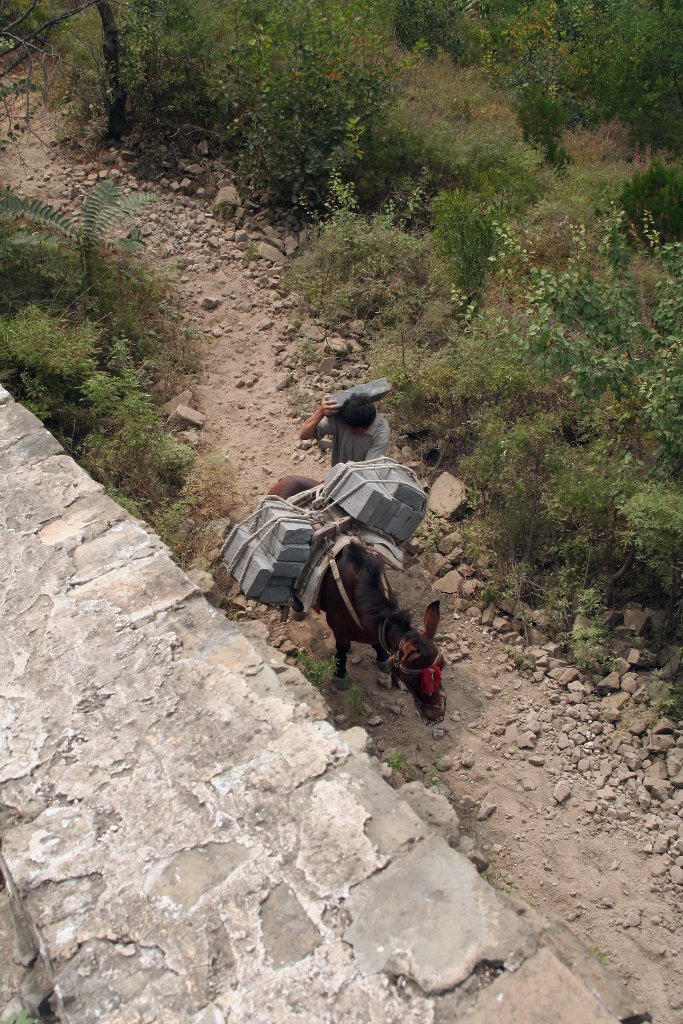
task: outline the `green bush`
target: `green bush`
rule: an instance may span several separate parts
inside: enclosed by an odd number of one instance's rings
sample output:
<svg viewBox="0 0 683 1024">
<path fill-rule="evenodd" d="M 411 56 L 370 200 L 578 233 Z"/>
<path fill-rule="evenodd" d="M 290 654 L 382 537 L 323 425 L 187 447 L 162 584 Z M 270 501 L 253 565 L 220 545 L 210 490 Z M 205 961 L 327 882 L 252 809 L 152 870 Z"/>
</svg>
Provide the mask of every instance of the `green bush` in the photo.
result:
<svg viewBox="0 0 683 1024">
<path fill-rule="evenodd" d="M 391 70 L 381 6 L 372 0 L 351 0 L 341 5 L 335 0 L 285 0 L 276 4 L 241 3 L 236 6 L 234 46 L 235 97 L 232 139 L 238 150 L 238 179 L 244 186 L 268 190 L 279 201 L 296 203 L 303 197 L 319 205 L 332 172 L 352 166 L 360 156 L 365 136 L 380 118 L 387 97 Z"/>
<path fill-rule="evenodd" d="M 655 230 L 661 242 L 683 241 L 683 167 L 679 164 L 666 165 L 659 159 L 655 158 L 649 168 L 642 172 L 637 172 L 623 186 L 619 202 L 639 236 L 645 239 Z"/>
<path fill-rule="evenodd" d="M 452 283 L 468 301 L 479 296 L 491 266 L 491 258 L 495 251 L 497 238 L 492 214 L 478 202 L 459 192 L 444 192 L 437 197 L 434 204 L 434 235 L 437 248 L 446 262 Z"/>
<path fill-rule="evenodd" d="M 401 230 L 387 214 L 366 218 L 346 208 L 336 212 L 313 236 L 309 244 L 294 263 L 288 276 L 289 283 L 331 322 L 342 313 L 352 319 L 381 319 L 385 324 L 395 321 L 408 305 L 424 303 L 430 286 L 429 259 L 430 248 L 427 240 Z"/>
<path fill-rule="evenodd" d="M 418 52 L 426 52 L 434 56 L 441 49 L 455 61 L 462 60 L 468 49 L 468 40 L 472 37 L 472 32 L 457 5 L 450 0 L 396 0 L 393 13 L 393 26 L 396 37 L 402 46 Z"/>
<path fill-rule="evenodd" d="M 570 160 L 567 150 L 560 145 L 563 131 L 568 121 L 568 114 L 560 103 L 542 85 L 534 84 L 527 89 L 518 111 L 518 119 L 523 132 L 524 141 L 535 143 L 543 151 L 545 160 L 550 164 L 558 168 L 564 167 Z"/>
<path fill-rule="evenodd" d="M 522 354 L 565 377 L 572 392 L 586 411 L 600 402 L 623 437 L 630 437 L 642 453 L 654 450 L 662 470 L 678 471 L 683 463 L 683 356 L 680 343 L 682 320 L 680 293 L 683 277 L 683 244 L 672 244 L 656 251 L 659 278 L 654 307 L 645 309 L 628 267 L 628 247 L 618 224 L 612 218 L 605 226 L 600 249 L 605 262 L 599 270 L 585 261 L 582 242 L 563 272 L 555 274 L 541 268 L 533 271 L 534 288 L 528 295 L 531 315 L 523 336 L 516 337 Z"/>
</svg>

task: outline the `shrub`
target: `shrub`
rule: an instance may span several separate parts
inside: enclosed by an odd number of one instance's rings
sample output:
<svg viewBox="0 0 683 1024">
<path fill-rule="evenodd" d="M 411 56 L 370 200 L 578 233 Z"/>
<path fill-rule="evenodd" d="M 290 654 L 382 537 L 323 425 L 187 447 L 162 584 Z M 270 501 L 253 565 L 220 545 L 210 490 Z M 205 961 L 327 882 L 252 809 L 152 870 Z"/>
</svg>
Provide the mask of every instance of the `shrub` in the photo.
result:
<svg viewBox="0 0 683 1024">
<path fill-rule="evenodd" d="M 427 52 L 433 56 L 441 49 L 455 61 L 461 60 L 467 52 L 467 41 L 472 34 L 462 13 L 451 0 L 396 0 L 393 13 L 393 26 L 396 37 L 403 47 L 420 52 Z"/>
<path fill-rule="evenodd" d="M 313 236 L 293 265 L 288 278 L 291 285 L 298 291 L 331 322 L 342 313 L 352 319 L 382 318 L 385 323 L 394 321 L 407 306 L 425 303 L 425 290 L 429 291 L 429 240 L 403 232 L 394 222 L 390 215 L 382 214 L 367 219 L 349 209 L 340 209 Z"/>
<path fill-rule="evenodd" d="M 478 202 L 459 192 L 445 192 L 438 196 L 434 204 L 434 234 L 438 250 L 446 261 L 453 285 L 458 288 L 468 302 L 479 295 L 491 265 L 490 261 L 496 247 L 496 235 L 492 214 Z"/>
<path fill-rule="evenodd" d="M 660 159 L 654 159 L 648 169 L 642 172 L 636 172 L 631 179 L 624 184 L 619 202 L 638 235 L 643 239 L 650 237 L 653 228 L 657 234 L 660 242 L 683 241 L 683 167 L 679 164 L 665 165 Z"/>
<path fill-rule="evenodd" d="M 518 119 L 523 132 L 524 141 L 535 143 L 543 151 L 545 160 L 553 166 L 561 168 L 569 162 L 569 153 L 559 144 L 568 119 L 568 115 L 561 103 L 542 86 L 536 83 L 528 88 L 518 110 Z"/>
<path fill-rule="evenodd" d="M 236 66 L 233 141 L 238 147 L 239 180 L 247 187 L 266 189 L 279 201 L 297 203 L 303 195 L 314 204 L 319 204 L 331 172 L 353 165 L 360 155 L 363 139 L 380 117 L 387 95 L 392 65 L 385 48 L 385 29 L 378 5 L 371 0 L 350 0 L 342 5 L 335 0 L 285 0 L 264 6 L 245 3 L 237 5 L 234 44 Z"/>
<path fill-rule="evenodd" d="M 524 142 L 510 99 L 475 67 L 457 67 L 443 54 L 434 60 L 416 59 L 405 69 L 392 105 L 387 110 L 386 121 L 377 127 L 364 146 L 364 155 L 353 176 L 363 205 L 375 205 L 397 192 L 419 183 L 427 201 L 442 190 L 464 189 L 499 207 L 519 211 L 542 194 L 552 178 L 536 148 Z"/>
</svg>

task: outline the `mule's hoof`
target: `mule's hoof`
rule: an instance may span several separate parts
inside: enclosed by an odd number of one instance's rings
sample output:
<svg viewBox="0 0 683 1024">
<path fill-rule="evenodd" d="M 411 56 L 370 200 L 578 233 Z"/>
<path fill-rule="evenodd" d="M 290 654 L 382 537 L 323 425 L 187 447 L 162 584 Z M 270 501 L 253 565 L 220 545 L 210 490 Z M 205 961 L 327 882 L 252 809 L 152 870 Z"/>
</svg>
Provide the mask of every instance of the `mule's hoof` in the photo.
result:
<svg viewBox="0 0 683 1024">
<path fill-rule="evenodd" d="M 384 660 L 377 662 L 378 671 L 383 674 L 389 675 L 391 670 L 391 666 L 390 659 L 388 658 Z"/>
<path fill-rule="evenodd" d="M 292 610 L 291 612 L 291 616 L 294 621 L 302 621 L 306 618 L 306 614 L 304 611 L 300 611 Z"/>
<path fill-rule="evenodd" d="M 332 681 L 334 686 L 337 690 L 344 691 L 350 689 L 350 680 L 346 677 L 334 676 Z"/>
</svg>

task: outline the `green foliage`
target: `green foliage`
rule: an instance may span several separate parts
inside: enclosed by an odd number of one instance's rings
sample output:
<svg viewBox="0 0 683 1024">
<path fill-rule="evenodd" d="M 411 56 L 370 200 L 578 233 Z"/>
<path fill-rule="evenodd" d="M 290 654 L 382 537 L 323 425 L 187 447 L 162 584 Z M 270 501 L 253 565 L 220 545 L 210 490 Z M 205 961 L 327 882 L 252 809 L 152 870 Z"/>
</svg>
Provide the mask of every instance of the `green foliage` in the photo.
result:
<svg viewBox="0 0 683 1024">
<path fill-rule="evenodd" d="M 400 751 L 394 750 L 387 756 L 387 763 L 392 770 L 393 771 L 404 775 L 408 767 L 408 763 L 403 755 Z"/>
<path fill-rule="evenodd" d="M 395 35 L 401 45 L 416 52 L 428 53 L 433 56 L 441 50 L 445 52 L 455 61 L 461 60 L 467 52 L 467 41 L 472 35 L 460 6 L 449 0 L 396 0 L 393 13 L 393 26 Z"/>
<path fill-rule="evenodd" d="M 104 180 L 95 185 L 85 201 L 81 223 L 77 225 L 57 209 L 38 200 L 16 196 L 8 188 L 0 193 L 0 218 L 16 221 L 20 220 L 50 229 L 51 233 L 76 241 L 82 258 L 84 283 L 92 284 L 94 252 L 104 242 L 115 225 L 157 199 L 156 195 L 144 193 L 124 193 L 122 187 L 108 180 Z M 144 250 L 145 244 L 138 229 L 132 229 L 125 237 L 112 243 L 129 252 Z M 11 241 L 15 245 L 23 237 L 17 234 Z"/>
<path fill-rule="evenodd" d="M 631 179 L 624 184 L 619 201 L 626 215 L 638 234 L 643 239 L 650 240 L 653 230 L 656 232 L 660 243 L 683 241 L 683 167 L 679 164 L 665 165 L 660 159 L 654 159 L 648 169 L 642 172 L 636 172 Z"/>
<path fill-rule="evenodd" d="M 622 508 L 628 535 L 635 546 L 640 558 L 652 571 L 666 588 L 678 587 L 683 581 L 683 488 L 679 482 L 663 483 L 650 482 L 646 488 L 639 489 L 626 500 Z"/>
<path fill-rule="evenodd" d="M 569 161 L 569 153 L 559 144 L 569 116 L 560 103 L 541 84 L 534 84 L 527 89 L 518 111 L 518 117 L 525 141 L 535 143 L 543 151 L 545 160 L 550 164 L 558 168 L 564 167 Z"/>
<path fill-rule="evenodd" d="M 588 587 L 579 594 L 577 606 L 577 618 L 572 627 L 569 642 L 572 657 L 580 671 L 595 671 L 606 670 L 611 667 L 607 644 L 611 635 L 605 624 L 604 615 L 606 608 L 601 594 L 596 587 Z M 590 620 L 582 623 L 581 618 Z"/>
<path fill-rule="evenodd" d="M 406 69 L 385 121 L 366 142 L 364 158 L 354 176 L 362 202 L 375 204 L 418 183 L 427 200 L 442 190 L 463 189 L 500 208 L 520 210 L 543 193 L 551 177 L 537 148 L 524 142 L 511 99 L 477 68 L 457 68 L 444 56 L 435 60 L 419 59 Z"/>
<path fill-rule="evenodd" d="M 359 682 L 353 680 L 350 684 L 344 695 L 345 702 L 354 720 L 356 720 L 365 713 L 366 709 L 364 701 L 362 687 Z"/>
<path fill-rule="evenodd" d="M 340 209 L 314 234 L 309 245 L 295 263 L 288 277 L 290 284 L 317 307 L 328 320 L 332 320 L 343 310 L 352 318 L 365 320 L 380 317 L 389 322 L 397 315 L 399 307 L 424 301 L 423 290 L 429 288 L 429 247 L 424 240 L 403 231 L 395 225 L 391 216 L 383 214 L 367 219 L 347 209 Z"/>
<path fill-rule="evenodd" d="M 468 302 L 480 294 L 490 267 L 497 240 L 492 214 L 479 203 L 460 192 L 444 192 L 439 195 L 434 204 L 434 235 L 438 249 L 445 260 L 452 283 L 463 295 Z"/>
<path fill-rule="evenodd" d="M 362 151 L 363 139 L 380 117 L 386 99 L 392 66 L 386 51 L 381 5 L 369 0 L 351 0 L 341 5 L 335 0 L 285 0 L 281 3 L 265 5 L 248 0 L 240 0 L 233 5 L 235 18 L 231 55 L 237 70 L 234 86 L 234 142 L 238 147 L 238 177 L 243 185 L 269 190 L 279 201 L 296 202 L 303 196 L 318 204 L 332 172 L 355 164 Z"/>
<path fill-rule="evenodd" d="M 664 695 L 659 703 L 659 711 L 661 715 L 672 718 L 675 721 L 683 719 L 683 683 L 675 680 L 669 684 Z"/>
<path fill-rule="evenodd" d="M 337 668 L 336 661 L 334 657 L 323 659 L 316 659 L 305 650 L 301 649 L 296 654 L 297 660 L 302 672 L 308 681 L 318 690 L 322 693 L 324 681 L 331 679 L 335 675 Z"/>
<path fill-rule="evenodd" d="M 0 274 L 4 283 L 0 301 L 0 379 L 17 399 L 37 413 L 70 453 L 135 514 L 153 519 L 157 511 L 179 500 L 188 501 L 185 485 L 194 456 L 167 431 L 152 389 L 177 388 L 178 374 L 188 366 L 189 350 L 161 310 L 164 306 L 162 290 L 127 263 L 113 264 L 94 250 L 92 254 L 90 286 L 83 290 L 77 239 L 63 238 L 59 244 L 7 223 L 0 225 Z M 90 240 L 102 237 L 112 224 L 94 208 L 85 233 Z M 34 206 L 32 212 L 53 231 L 58 218 Z M 16 244 L 30 238 L 33 245 Z"/>
<path fill-rule="evenodd" d="M 599 400 L 608 405 L 611 416 L 624 432 L 633 436 L 634 428 L 650 436 L 663 466 L 674 469 L 683 465 L 683 352 L 680 342 L 682 322 L 680 291 L 683 274 L 683 244 L 665 246 L 656 253 L 660 275 L 654 307 L 646 311 L 628 268 L 628 252 L 618 222 L 608 219 L 600 248 L 606 264 L 601 275 L 584 260 L 585 242 L 579 235 L 576 252 L 564 272 L 555 274 L 543 269 L 533 270 L 534 289 L 527 295 L 532 315 L 524 336 L 517 338 L 521 352 L 545 367 L 563 374 L 574 396 L 586 406 Z"/>
<path fill-rule="evenodd" d="M 18 1013 L 14 1013 L 0 1021 L 0 1024 L 35 1024 L 34 1019 L 27 1011 L 23 1010 Z"/>
</svg>

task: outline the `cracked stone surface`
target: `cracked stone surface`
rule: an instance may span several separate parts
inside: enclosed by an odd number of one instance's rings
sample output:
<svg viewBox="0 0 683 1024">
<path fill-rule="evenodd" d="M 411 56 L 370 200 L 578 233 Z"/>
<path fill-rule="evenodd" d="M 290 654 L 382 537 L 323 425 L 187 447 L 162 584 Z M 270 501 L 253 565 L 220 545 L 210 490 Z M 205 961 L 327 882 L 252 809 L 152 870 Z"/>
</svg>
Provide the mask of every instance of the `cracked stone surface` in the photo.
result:
<svg viewBox="0 0 683 1024">
<path fill-rule="evenodd" d="M 384 782 L 357 729 L 346 740 L 323 719 L 319 695 L 260 638 L 249 639 L 206 602 L 155 536 L 122 510 L 67 456 L 33 416 L 0 389 L 0 821 L 3 839 L 0 860 L 16 932 L 16 958 L 23 966 L 22 1002 L 33 1012 L 47 998 L 59 1021 L 112 1024 L 288 1024 L 431 1024 L 440 1004 L 484 962 L 497 964 L 499 976 L 455 1020 L 491 1020 L 500 993 L 517 1020 L 544 1021 L 529 1004 L 550 960 L 556 978 L 569 978 L 563 993 L 569 1020 L 586 1020 L 585 1007 L 599 1006 L 591 1021 L 616 1020 L 592 979 L 557 960 L 538 925 L 512 909 Z"/>
</svg>

